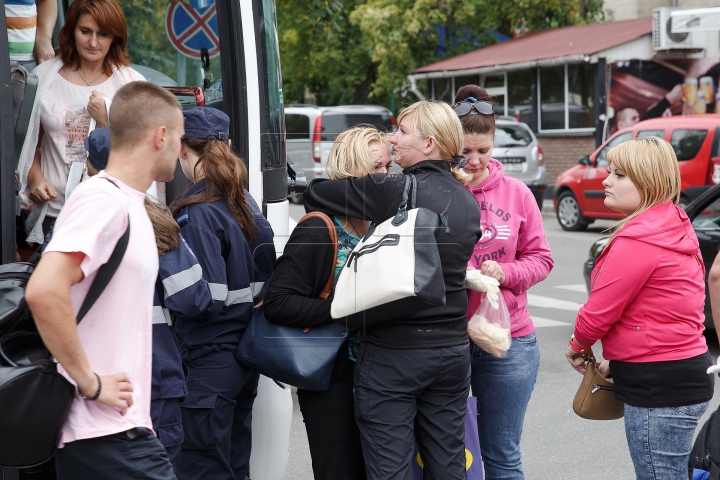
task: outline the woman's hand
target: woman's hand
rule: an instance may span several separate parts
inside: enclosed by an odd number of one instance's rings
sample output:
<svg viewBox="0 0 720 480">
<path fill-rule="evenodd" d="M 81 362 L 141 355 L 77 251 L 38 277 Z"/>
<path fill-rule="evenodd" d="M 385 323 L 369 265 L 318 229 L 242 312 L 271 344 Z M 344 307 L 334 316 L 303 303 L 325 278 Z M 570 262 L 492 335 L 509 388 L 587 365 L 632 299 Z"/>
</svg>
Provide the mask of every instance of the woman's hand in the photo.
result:
<svg viewBox="0 0 720 480">
<path fill-rule="evenodd" d="M 574 369 L 579 373 L 584 375 L 585 371 L 585 361 L 583 356 L 588 357 L 594 357 L 591 347 L 587 349 L 583 352 L 577 352 L 573 350 L 569 345 L 566 351 L 566 357 L 569 362 Z"/>
<path fill-rule="evenodd" d="M 612 378 L 609 365 L 609 360 L 603 360 L 598 366 L 598 372 L 606 379 L 610 379 Z"/>
<path fill-rule="evenodd" d="M 33 203 L 40 204 L 52 199 L 57 198 L 57 196 L 52 185 L 42 174 L 39 170 L 31 169 L 28 175 L 28 183 L 26 191 L 28 196 Z"/>
<path fill-rule="evenodd" d="M 108 113 L 105 101 L 105 95 L 97 90 L 94 90 L 91 95 L 87 107 L 88 113 L 96 120 L 97 128 L 109 125 Z"/>
<path fill-rule="evenodd" d="M 494 278 L 502 285 L 505 280 L 505 275 L 499 263 L 491 260 L 486 260 L 488 261 L 483 262 L 481 268 L 480 273 L 487 276 Z"/>
</svg>

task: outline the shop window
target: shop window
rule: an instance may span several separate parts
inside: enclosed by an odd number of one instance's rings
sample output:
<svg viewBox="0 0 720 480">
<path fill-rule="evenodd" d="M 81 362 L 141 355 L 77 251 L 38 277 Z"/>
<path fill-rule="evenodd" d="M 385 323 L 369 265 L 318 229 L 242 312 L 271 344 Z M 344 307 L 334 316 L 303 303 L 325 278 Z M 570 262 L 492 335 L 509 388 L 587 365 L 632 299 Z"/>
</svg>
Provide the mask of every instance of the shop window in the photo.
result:
<svg viewBox="0 0 720 480">
<path fill-rule="evenodd" d="M 490 88 L 505 87 L 505 82 L 504 75 L 493 75 L 491 76 L 486 76 L 484 82 L 484 88 L 486 89 Z"/>
<path fill-rule="evenodd" d="M 544 130 L 565 129 L 565 70 L 565 66 L 540 68 L 540 90 L 541 96 L 540 129 Z"/>
<path fill-rule="evenodd" d="M 511 71 L 507 73 L 507 102 L 508 108 L 507 115 L 514 116 L 524 123 L 531 124 L 532 104 L 532 85 L 534 85 L 536 80 L 529 68 L 525 70 Z"/>
<path fill-rule="evenodd" d="M 567 65 L 568 83 L 568 117 L 569 123 L 568 128 L 572 129 L 577 128 L 593 128 L 595 115 L 594 104 L 594 95 L 595 65 L 585 64 Z"/>
<path fill-rule="evenodd" d="M 495 115 L 506 115 L 505 110 L 505 95 L 493 95 L 494 111 Z"/>
<path fill-rule="evenodd" d="M 433 79 L 433 86 L 434 86 L 432 94 L 433 99 L 447 102 L 451 103 L 454 98 L 454 93 L 452 90 L 452 77 L 446 78 L 437 78 Z"/>
<path fill-rule="evenodd" d="M 478 75 L 469 75 L 467 76 L 463 76 L 455 77 L 455 93 L 462 87 L 466 85 L 480 85 L 480 79 Z"/>
</svg>

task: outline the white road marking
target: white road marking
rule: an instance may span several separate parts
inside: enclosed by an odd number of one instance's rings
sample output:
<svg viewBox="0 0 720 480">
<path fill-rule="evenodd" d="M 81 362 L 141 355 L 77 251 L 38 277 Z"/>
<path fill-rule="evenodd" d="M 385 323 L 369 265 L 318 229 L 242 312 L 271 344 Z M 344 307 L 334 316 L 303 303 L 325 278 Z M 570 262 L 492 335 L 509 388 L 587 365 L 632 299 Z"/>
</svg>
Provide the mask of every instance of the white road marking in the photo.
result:
<svg viewBox="0 0 720 480">
<path fill-rule="evenodd" d="M 549 327 L 562 326 L 566 326 L 571 325 L 570 323 L 539 317 L 532 317 L 533 324 L 536 328 Z"/>
<path fill-rule="evenodd" d="M 579 303 L 542 296 L 531 294 L 527 294 L 528 302 L 528 306 L 573 311 L 577 312 L 583 305 Z"/>
<path fill-rule="evenodd" d="M 575 284 L 571 285 L 563 285 L 555 286 L 555 288 L 557 288 L 567 290 L 584 293 L 587 293 L 586 285 L 584 284 Z"/>
</svg>

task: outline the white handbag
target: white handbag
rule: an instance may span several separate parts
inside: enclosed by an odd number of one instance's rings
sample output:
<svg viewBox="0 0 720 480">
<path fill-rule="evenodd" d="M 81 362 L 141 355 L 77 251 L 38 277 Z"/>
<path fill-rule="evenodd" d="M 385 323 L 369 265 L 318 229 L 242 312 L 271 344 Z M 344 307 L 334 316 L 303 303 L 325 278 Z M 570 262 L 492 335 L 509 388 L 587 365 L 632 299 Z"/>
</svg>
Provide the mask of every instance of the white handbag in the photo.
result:
<svg viewBox="0 0 720 480">
<path fill-rule="evenodd" d="M 336 280 L 331 308 L 331 317 L 336 320 L 344 319 L 348 328 L 356 328 L 408 315 L 420 311 L 445 305 L 445 286 L 435 234 L 442 227 L 449 233 L 445 216 L 423 208 L 414 208 L 417 186 L 415 175 L 406 175 L 402 200 L 396 215 L 378 225 L 372 224 L 367 233 L 355 247 L 348 257 Z"/>
</svg>

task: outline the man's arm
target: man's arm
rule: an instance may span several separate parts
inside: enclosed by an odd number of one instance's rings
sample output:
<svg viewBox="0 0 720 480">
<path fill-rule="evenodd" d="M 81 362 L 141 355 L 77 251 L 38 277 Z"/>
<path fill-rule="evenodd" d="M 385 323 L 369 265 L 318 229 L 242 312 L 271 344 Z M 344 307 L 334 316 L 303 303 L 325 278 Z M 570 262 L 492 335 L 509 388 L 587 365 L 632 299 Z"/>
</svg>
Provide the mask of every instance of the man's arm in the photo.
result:
<svg viewBox="0 0 720 480">
<path fill-rule="evenodd" d="M 99 388 L 98 379 L 90 366 L 77 334 L 77 324 L 70 293 L 71 287 L 85 278 L 80 266 L 85 256 L 82 252 L 65 253 L 59 252 L 48 252 L 42 258 L 29 281 L 26 290 L 26 300 L 31 310 L 39 332 L 46 346 L 53 355 L 77 384 L 81 392 L 88 398 L 93 397 Z M 125 373 L 99 377 L 102 383 L 98 403 L 118 408 L 123 416 L 132 402 L 132 386 Z"/>
<path fill-rule="evenodd" d="M 715 325 L 716 332 L 720 332 L 720 252 L 714 260 L 708 275 L 708 288 L 714 325 Z"/>
<path fill-rule="evenodd" d="M 57 0 L 36 0 L 37 16 L 37 26 L 34 53 L 36 59 L 39 63 L 54 58 L 55 54 L 52 44 L 52 37 L 57 17 Z"/>
</svg>

